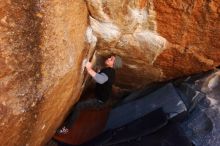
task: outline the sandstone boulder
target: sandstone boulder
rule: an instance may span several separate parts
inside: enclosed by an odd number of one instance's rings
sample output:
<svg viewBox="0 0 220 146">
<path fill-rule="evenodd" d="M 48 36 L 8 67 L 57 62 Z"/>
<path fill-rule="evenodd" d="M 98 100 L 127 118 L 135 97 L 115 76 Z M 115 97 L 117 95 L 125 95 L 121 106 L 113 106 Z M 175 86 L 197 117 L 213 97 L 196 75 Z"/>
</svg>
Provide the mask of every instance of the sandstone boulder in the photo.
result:
<svg viewBox="0 0 220 146">
<path fill-rule="evenodd" d="M 8 146 L 37 146 L 44 145 L 53 135 L 56 129 L 61 123 L 71 107 L 80 97 L 82 91 L 88 78 L 84 69 L 84 64 L 86 60 L 91 58 L 95 61 L 94 50 L 99 57 L 109 52 L 113 52 L 119 55 L 123 61 L 123 67 L 118 70 L 116 85 L 122 88 L 134 89 L 148 85 L 154 82 L 158 82 L 209 70 L 214 68 L 220 65 L 220 44 L 219 40 L 220 32 L 220 3 L 216 0 L 209 1 L 205 0 L 192 1 L 188 0 L 182 1 L 146 0 L 72 0 L 61 1 L 57 0 L 45 1 L 11 0 L 5 0 L 0 2 L 0 94 L 0 129 L 1 133 L 0 140 L 1 145 Z"/>
<path fill-rule="evenodd" d="M 85 45 L 85 35 L 88 24 L 88 12 L 85 2 L 72 0 L 64 1 L 55 0 L 49 1 L 10 0 L 0 1 L 0 92 L 0 142 L 2 146 L 37 146 L 44 145 L 52 136 L 58 126 L 62 121 L 69 108 L 78 100 L 83 87 L 83 81 L 84 71 L 82 63 L 88 51 Z"/>
<path fill-rule="evenodd" d="M 88 7 L 90 14 L 90 25 L 98 39 L 97 44 L 97 50 L 99 54 L 104 54 L 110 51 L 114 52 L 122 57 L 124 61 L 124 67 L 119 71 L 117 83 L 121 86 L 132 88 L 141 87 L 150 83 L 167 80 L 208 70 L 220 65 L 219 52 L 220 45 L 219 41 L 220 35 L 220 4 L 217 0 L 209 1 L 202 0 L 193 2 L 189 0 L 176 2 L 172 1 L 152 0 L 108 0 L 104 1 L 98 0 L 87 0 Z"/>
</svg>

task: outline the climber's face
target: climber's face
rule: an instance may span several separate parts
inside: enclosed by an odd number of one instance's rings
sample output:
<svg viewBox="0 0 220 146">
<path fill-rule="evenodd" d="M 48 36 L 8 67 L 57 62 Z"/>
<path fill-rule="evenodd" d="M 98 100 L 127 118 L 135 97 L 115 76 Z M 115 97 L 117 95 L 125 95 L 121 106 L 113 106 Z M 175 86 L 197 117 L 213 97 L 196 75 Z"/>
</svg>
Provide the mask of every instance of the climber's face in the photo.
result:
<svg viewBox="0 0 220 146">
<path fill-rule="evenodd" d="M 112 56 L 108 57 L 105 61 L 105 65 L 108 67 L 113 67 L 114 65 L 115 60 L 115 56 Z"/>
</svg>

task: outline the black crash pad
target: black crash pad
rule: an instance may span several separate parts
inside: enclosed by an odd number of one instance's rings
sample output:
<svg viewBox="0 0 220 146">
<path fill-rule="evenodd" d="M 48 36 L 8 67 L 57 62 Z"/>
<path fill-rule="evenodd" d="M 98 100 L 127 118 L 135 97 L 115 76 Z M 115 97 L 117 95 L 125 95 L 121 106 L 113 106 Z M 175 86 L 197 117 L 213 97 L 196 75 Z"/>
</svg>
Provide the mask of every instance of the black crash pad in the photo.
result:
<svg viewBox="0 0 220 146">
<path fill-rule="evenodd" d="M 80 146 L 147 146 L 181 146 L 190 146 L 192 145 L 190 140 L 186 137 L 184 132 L 182 130 L 178 124 L 172 122 L 168 122 L 166 115 L 162 112 L 161 108 L 156 110 L 146 115 L 142 118 L 141 118 L 121 127 L 116 129 L 107 131 L 98 137 L 87 143 Z"/>
<path fill-rule="evenodd" d="M 179 126 L 178 124 L 173 123 L 169 123 L 169 124 L 161 129 L 155 133 L 151 135 L 147 135 L 142 137 L 140 137 L 135 140 L 118 144 L 110 145 L 107 146 L 192 146 L 192 145 L 191 141 L 187 138 L 182 130 Z M 108 145 L 104 145 L 102 146 L 106 146 Z"/>
<path fill-rule="evenodd" d="M 105 130 L 114 129 L 122 126 L 142 117 L 147 114 L 161 107 L 162 107 L 164 112 L 169 115 L 169 118 L 172 118 L 176 116 L 181 113 L 186 111 L 186 108 L 183 102 L 178 94 L 176 90 L 171 83 L 168 83 L 168 84 L 148 95 L 140 99 L 135 100 L 131 102 L 121 105 L 120 106 L 113 109 L 110 113 L 109 118 L 106 125 Z"/>
<path fill-rule="evenodd" d="M 158 109 L 148 114 L 143 117 L 132 122 L 114 131 L 116 134 L 108 141 L 106 145 L 114 145 L 125 142 L 133 140 L 137 138 L 145 135 L 149 135 L 149 134 L 157 131 L 168 123 L 168 120 L 166 115 L 161 108 Z"/>
<path fill-rule="evenodd" d="M 148 135 L 157 131 L 168 123 L 168 120 L 166 115 L 163 111 L 162 108 L 159 108 L 152 112 L 151 112 L 143 117 L 136 120 L 119 128 L 113 130 L 109 130 L 105 132 L 101 135 L 86 144 L 86 145 L 90 146 L 113 145 L 125 142 L 130 141 L 143 136 Z"/>
</svg>

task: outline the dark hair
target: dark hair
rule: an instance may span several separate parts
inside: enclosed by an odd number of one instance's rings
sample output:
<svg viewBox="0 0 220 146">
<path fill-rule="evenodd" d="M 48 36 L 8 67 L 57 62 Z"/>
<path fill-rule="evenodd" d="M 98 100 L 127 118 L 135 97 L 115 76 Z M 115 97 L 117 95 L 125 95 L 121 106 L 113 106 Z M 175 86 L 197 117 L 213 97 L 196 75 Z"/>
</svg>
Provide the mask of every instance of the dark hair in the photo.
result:
<svg viewBox="0 0 220 146">
<path fill-rule="evenodd" d="M 102 56 L 104 60 L 105 60 L 111 57 L 112 56 L 114 56 L 115 58 L 116 54 L 112 53 L 108 53 L 110 54 L 106 54 Z"/>
</svg>

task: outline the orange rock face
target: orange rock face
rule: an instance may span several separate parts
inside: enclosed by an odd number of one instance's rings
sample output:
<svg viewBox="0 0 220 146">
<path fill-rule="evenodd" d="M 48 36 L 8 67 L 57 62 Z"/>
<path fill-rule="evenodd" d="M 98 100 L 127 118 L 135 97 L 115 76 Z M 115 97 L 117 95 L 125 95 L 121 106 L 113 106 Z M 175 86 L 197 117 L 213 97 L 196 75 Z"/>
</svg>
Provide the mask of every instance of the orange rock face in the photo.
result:
<svg viewBox="0 0 220 146">
<path fill-rule="evenodd" d="M 0 1 L 0 92 L 0 129 L 1 133 L 0 140 L 1 145 L 8 146 L 37 146 L 44 145 L 52 136 L 58 126 L 62 121 L 69 108 L 78 100 L 82 88 L 83 72 L 82 62 L 86 55 L 85 44 L 85 34 L 88 24 L 88 13 L 85 2 L 81 1 L 69 0 L 64 2 L 59 0 L 45 1 L 13 0 Z"/>
<path fill-rule="evenodd" d="M 220 51 L 219 49 L 220 45 L 219 41 L 220 35 L 220 18 L 219 14 L 220 8 L 220 4 L 217 0 L 211 1 L 206 1 L 202 0 L 193 2 L 188 0 L 175 2 L 176 1 L 148 0 L 108 0 L 104 1 L 98 0 L 95 1 L 87 0 L 88 7 L 91 15 L 90 24 L 95 34 L 98 38 L 97 47 L 98 53 L 102 54 L 111 51 L 121 56 L 124 61 L 124 67 L 119 71 L 117 83 L 121 86 L 132 88 L 140 87 L 150 83 L 171 79 L 211 69 L 220 65 L 220 59 L 218 58 Z"/>
<path fill-rule="evenodd" d="M 220 54 L 220 42 L 218 41 L 220 37 L 220 4 L 217 0 L 209 1 L 202 0 L 200 1 L 180 1 L 176 2 L 160 1 L 154 1 L 155 10 L 157 13 L 157 24 L 158 32 L 169 41 L 169 47 L 156 59 L 155 66 L 156 66 L 162 69 L 164 76 L 168 79 L 199 72 L 208 70 L 220 65 L 220 58 L 218 57 Z"/>
<path fill-rule="evenodd" d="M 50 139 L 70 108 L 80 97 L 86 79 L 83 65 L 85 62 L 85 58 L 90 58 L 93 54 L 95 48 L 98 55 L 103 55 L 109 52 L 113 52 L 119 55 L 123 61 L 123 67 L 117 71 L 117 80 L 116 84 L 121 87 L 132 89 L 145 86 L 153 82 L 157 82 L 208 70 L 220 65 L 220 4 L 218 0 L 207 1 L 203 0 L 192 1 L 188 0 L 183 1 L 147 0 L 67 0 L 63 1 L 57 0 L 44 1 L 16 0 L 1 0 L 0 5 L 0 122 L 0 129 L 1 133 L 0 140 L 1 145 L 6 146 L 39 146 L 43 145 Z"/>
</svg>

